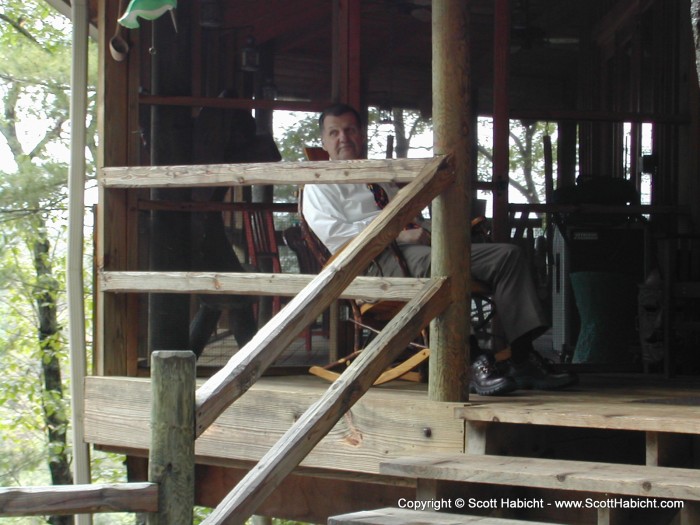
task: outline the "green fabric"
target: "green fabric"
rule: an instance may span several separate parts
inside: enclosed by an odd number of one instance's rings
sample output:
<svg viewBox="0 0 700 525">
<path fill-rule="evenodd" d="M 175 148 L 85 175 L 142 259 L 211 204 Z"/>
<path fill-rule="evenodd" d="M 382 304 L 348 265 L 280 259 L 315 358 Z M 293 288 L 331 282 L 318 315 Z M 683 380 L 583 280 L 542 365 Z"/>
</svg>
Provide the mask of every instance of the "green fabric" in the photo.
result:
<svg viewBox="0 0 700 525">
<path fill-rule="evenodd" d="M 139 28 L 139 23 L 138 16 L 147 20 L 152 20 L 156 19 L 168 11 L 177 8 L 177 0 L 131 0 L 124 14 L 118 19 L 118 23 L 125 27 L 132 29 Z"/>
<path fill-rule="evenodd" d="M 577 272 L 570 275 L 573 290 L 581 321 L 581 326 L 573 357 L 573 363 L 624 363 L 630 361 L 629 347 L 635 332 L 635 317 L 637 308 L 636 285 L 632 277 L 620 274 L 597 272 Z"/>
</svg>

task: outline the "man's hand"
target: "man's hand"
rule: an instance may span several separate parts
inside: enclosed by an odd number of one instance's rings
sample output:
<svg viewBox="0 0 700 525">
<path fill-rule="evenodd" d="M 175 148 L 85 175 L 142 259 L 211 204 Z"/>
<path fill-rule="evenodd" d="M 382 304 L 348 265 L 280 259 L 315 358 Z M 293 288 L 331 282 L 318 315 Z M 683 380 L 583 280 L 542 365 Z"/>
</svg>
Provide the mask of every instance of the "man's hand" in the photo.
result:
<svg viewBox="0 0 700 525">
<path fill-rule="evenodd" d="M 397 237 L 396 240 L 398 244 L 409 244 L 430 245 L 431 239 L 430 233 L 421 227 L 402 230 Z"/>
</svg>

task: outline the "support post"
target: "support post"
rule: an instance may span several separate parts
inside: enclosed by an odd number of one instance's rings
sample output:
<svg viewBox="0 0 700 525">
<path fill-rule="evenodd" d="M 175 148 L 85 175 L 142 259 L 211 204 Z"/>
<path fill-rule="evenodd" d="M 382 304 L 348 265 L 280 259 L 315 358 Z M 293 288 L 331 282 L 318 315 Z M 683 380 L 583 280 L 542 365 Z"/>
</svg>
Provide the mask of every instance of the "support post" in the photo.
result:
<svg viewBox="0 0 700 525">
<path fill-rule="evenodd" d="M 334 101 L 347 103 L 359 110 L 361 106 L 360 95 L 361 90 L 360 85 L 360 2 L 349 0 L 333 0 L 333 29 L 334 33 L 333 56 L 333 66 L 332 97 Z"/>
<path fill-rule="evenodd" d="M 509 162 L 509 105 L 508 100 L 510 43 L 509 39 L 511 27 L 510 16 L 510 0 L 495 0 L 494 5 L 494 45 L 493 110 L 493 181 L 494 185 L 493 202 L 493 217 L 492 236 L 496 242 L 508 242 L 510 237 L 508 218 Z"/>
<path fill-rule="evenodd" d="M 434 141 L 435 155 L 452 153 L 454 157 L 456 178 L 453 186 L 444 191 L 432 204 L 432 276 L 451 276 L 452 284 L 452 302 L 448 309 L 431 323 L 430 344 L 432 352 L 429 364 L 429 395 L 432 400 L 453 402 L 468 398 L 468 357 L 470 285 L 470 234 L 471 180 L 469 169 L 472 164 L 472 110 L 470 102 L 470 74 L 468 44 L 468 18 L 469 2 L 458 0 L 435 0 L 432 5 L 432 65 Z"/>
<path fill-rule="evenodd" d="M 194 450 L 195 432 L 194 428 L 195 382 L 195 354 L 190 351 L 155 351 L 152 355 L 151 372 L 152 384 L 151 419 L 152 429 L 149 462 L 149 481 L 158 484 L 158 512 L 149 514 L 148 525 L 191 525 L 193 520 L 194 492 Z"/>
</svg>

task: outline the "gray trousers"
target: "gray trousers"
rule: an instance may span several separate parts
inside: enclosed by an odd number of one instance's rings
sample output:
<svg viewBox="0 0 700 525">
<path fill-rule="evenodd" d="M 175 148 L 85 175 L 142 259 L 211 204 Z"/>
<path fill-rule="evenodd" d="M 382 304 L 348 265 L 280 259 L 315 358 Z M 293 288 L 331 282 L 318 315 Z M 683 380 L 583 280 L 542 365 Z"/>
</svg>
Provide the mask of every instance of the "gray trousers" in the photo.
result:
<svg viewBox="0 0 700 525">
<path fill-rule="evenodd" d="M 547 323 L 528 268 L 526 259 L 519 247 L 509 244 L 493 243 L 472 244 L 471 265 L 472 278 L 485 284 L 493 293 L 493 300 L 507 339 L 511 342 L 523 335 L 533 332 L 533 336 L 539 335 L 545 331 Z M 431 250 L 429 246 L 408 244 L 399 246 L 413 277 L 430 277 Z M 388 249 L 377 257 L 366 273 L 369 275 L 395 277 L 404 276 L 400 266 L 393 252 Z"/>
</svg>

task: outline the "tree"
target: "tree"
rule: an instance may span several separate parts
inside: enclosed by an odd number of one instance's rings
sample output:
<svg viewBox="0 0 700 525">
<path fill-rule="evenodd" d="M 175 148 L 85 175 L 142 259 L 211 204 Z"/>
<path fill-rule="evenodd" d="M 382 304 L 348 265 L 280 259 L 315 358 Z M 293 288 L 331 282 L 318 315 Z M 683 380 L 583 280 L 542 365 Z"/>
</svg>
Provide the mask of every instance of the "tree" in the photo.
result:
<svg viewBox="0 0 700 525">
<path fill-rule="evenodd" d="M 510 187 L 520 194 L 529 203 L 541 203 L 544 196 L 544 137 L 549 134 L 549 124 L 541 122 L 525 121 L 512 121 L 509 134 L 510 138 L 509 166 L 510 176 Z M 492 175 L 493 155 L 492 147 L 487 146 L 480 140 L 478 146 L 479 157 L 478 168 L 478 176 L 480 180 L 491 180 Z M 489 135 L 492 124 L 491 119 L 480 119 L 479 126 L 482 135 Z"/>
<path fill-rule="evenodd" d="M 68 439 L 69 409 L 65 396 L 66 388 L 61 365 L 67 358 L 67 348 L 62 328 L 65 299 L 65 252 L 67 163 L 57 157 L 58 151 L 68 151 L 68 134 L 71 50 L 69 23 L 43 2 L 8 0 L 0 10 L 0 133 L 4 139 L 7 153 L 0 175 L 0 218 L 4 230 L 1 238 L 3 286 L 0 295 L 2 315 L 8 325 L 1 328 L 3 350 L 0 356 L 5 373 L 0 396 L 1 405 L 13 408 L 12 422 L 29 432 L 35 426 L 43 429 L 48 451 L 47 461 L 51 484 L 72 484 Z M 72 517 L 57 516 L 48 518 L 48 522 L 54 524 L 73 523 Z M 95 123 L 91 120 L 88 136 L 93 137 Z M 32 457 L 31 464 L 36 466 L 36 459 Z"/>
</svg>

